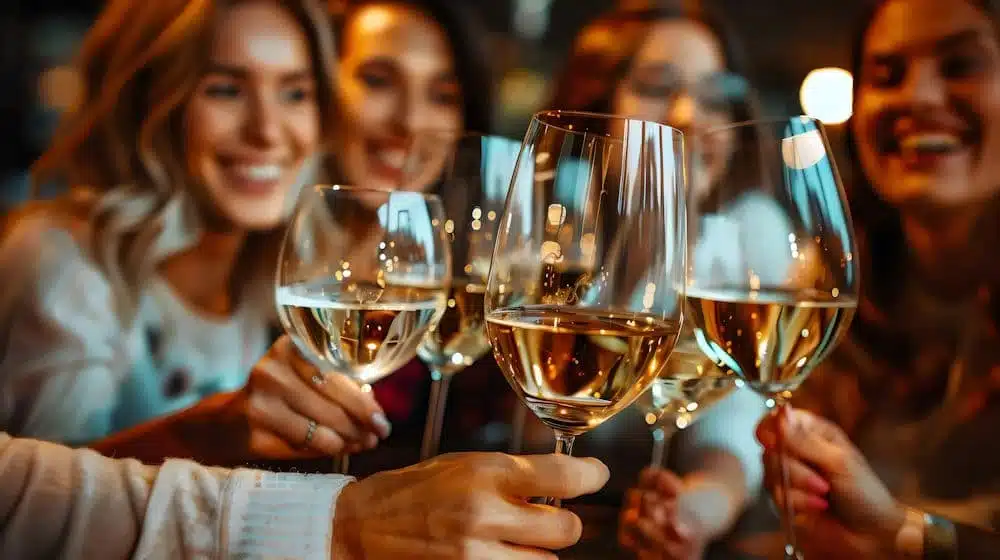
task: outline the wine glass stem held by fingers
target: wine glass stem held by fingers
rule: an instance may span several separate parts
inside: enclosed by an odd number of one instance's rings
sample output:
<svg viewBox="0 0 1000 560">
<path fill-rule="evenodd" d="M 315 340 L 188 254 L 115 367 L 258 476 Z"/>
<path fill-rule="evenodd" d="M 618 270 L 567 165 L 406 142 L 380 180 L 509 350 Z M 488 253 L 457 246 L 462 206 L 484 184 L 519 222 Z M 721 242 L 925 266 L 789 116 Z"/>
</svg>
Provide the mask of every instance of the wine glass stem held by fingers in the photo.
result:
<svg viewBox="0 0 1000 560">
<path fill-rule="evenodd" d="M 555 431 L 555 445 L 554 452 L 555 454 L 572 455 L 572 452 L 575 439 L 575 435 L 566 433 L 561 431 Z M 559 498 L 551 497 L 545 497 L 544 504 L 556 507 L 561 507 L 561 501 Z"/>
<path fill-rule="evenodd" d="M 349 474 L 350 466 L 350 455 L 345 449 L 339 456 L 335 457 L 333 465 L 335 474 Z M 368 393 L 372 391 L 372 388 L 370 384 L 365 383 L 360 385 L 361 391 Z"/>
<path fill-rule="evenodd" d="M 775 482 L 780 486 L 776 489 L 775 495 L 781 497 L 779 506 L 781 510 L 779 514 L 783 531 L 785 535 L 784 560 L 803 560 L 803 556 L 798 549 L 794 526 L 795 513 L 792 501 L 789 497 L 789 492 L 791 487 L 789 470 L 786 458 L 785 431 L 779 428 L 776 441 L 778 465 L 776 471 L 779 479 Z M 792 406 L 787 402 L 787 398 L 779 395 L 771 397 L 775 403 L 770 413 L 776 416 L 781 421 L 786 421 Z"/>
<path fill-rule="evenodd" d="M 447 397 L 451 379 L 451 375 L 444 374 L 435 368 L 431 370 L 431 391 L 428 411 L 421 451 L 421 460 L 427 460 L 437 455 L 440 447 L 440 442 L 447 403 Z"/>
</svg>

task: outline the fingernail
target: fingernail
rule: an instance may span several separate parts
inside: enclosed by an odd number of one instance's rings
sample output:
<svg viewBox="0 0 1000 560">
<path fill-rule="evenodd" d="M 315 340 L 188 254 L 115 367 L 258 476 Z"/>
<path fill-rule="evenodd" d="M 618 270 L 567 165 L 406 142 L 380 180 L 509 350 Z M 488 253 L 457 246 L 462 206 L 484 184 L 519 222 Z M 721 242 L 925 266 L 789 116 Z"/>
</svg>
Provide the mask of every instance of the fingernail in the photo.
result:
<svg viewBox="0 0 1000 560">
<path fill-rule="evenodd" d="M 807 480 L 807 485 L 810 491 L 819 494 L 827 494 L 830 489 L 828 482 L 821 478 L 816 476 L 810 476 Z"/>
<path fill-rule="evenodd" d="M 392 426 L 383 412 L 377 412 L 372 415 L 372 421 L 374 426 L 377 430 L 381 438 L 384 439 L 388 438 L 392 430 Z"/>
<path fill-rule="evenodd" d="M 680 523 L 675 523 L 674 528 L 675 533 L 682 539 L 688 539 L 691 535 L 691 530 L 686 524 Z"/>
<path fill-rule="evenodd" d="M 374 434 L 368 434 L 365 439 L 365 447 L 369 450 L 374 449 L 378 444 L 378 437 Z"/>
<path fill-rule="evenodd" d="M 816 496 L 809 496 L 807 499 L 807 505 L 808 509 L 820 511 L 825 511 L 829 506 L 827 500 L 820 498 Z"/>
</svg>

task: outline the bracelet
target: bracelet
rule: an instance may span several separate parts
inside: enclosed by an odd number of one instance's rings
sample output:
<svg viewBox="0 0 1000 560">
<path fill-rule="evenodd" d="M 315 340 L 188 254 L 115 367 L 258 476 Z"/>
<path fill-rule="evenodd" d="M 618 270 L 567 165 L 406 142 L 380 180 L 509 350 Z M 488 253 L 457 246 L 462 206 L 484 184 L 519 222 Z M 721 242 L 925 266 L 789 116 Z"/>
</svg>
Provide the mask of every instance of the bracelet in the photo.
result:
<svg viewBox="0 0 1000 560">
<path fill-rule="evenodd" d="M 924 514 L 925 519 L 923 545 L 924 551 L 923 556 L 924 560 L 957 560 L 957 541 L 955 525 L 949 520 L 929 514 Z"/>
</svg>

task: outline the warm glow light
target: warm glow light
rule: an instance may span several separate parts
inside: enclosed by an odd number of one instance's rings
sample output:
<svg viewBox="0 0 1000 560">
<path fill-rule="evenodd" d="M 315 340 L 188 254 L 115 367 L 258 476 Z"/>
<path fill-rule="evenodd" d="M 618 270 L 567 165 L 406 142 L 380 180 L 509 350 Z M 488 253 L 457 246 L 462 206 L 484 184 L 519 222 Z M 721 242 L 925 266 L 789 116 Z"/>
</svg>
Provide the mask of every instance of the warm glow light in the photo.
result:
<svg viewBox="0 0 1000 560">
<path fill-rule="evenodd" d="M 852 116 L 853 90 L 853 78 L 850 72 L 840 68 L 820 68 L 810 72 L 803 81 L 800 91 L 800 102 L 805 113 L 811 117 L 815 118 L 826 124 L 842 124 Z"/>
</svg>

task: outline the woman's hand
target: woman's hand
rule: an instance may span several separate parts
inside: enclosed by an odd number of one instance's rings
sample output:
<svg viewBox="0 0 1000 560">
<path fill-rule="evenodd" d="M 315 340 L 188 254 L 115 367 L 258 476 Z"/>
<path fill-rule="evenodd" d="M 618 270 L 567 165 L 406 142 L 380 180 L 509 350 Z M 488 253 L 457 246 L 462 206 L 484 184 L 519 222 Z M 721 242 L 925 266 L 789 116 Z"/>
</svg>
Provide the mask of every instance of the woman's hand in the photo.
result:
<svg viewBox="0 0 1000 560">
<path fill-rule="evenodd" d="M 871 556 L 878 550 L 888 551 L 894 547 L 896 536 L 906 517 L 906 509 L 893 497 L 843 431 L 831 422 L 803 410 L 788 409 L 786 414 L 768 416 L 759 425 L 756 436 L 763 446 L 768 487 L 776 489 L 779 481 L 777 444 L 780 430 L 783 437 L 790 482 L 789 493 L 795 513 L 802 514 L 797 523 L 803 545 L 812 541 L 822 551 L 821 541 Z M 783 498 L 778 491 L 774 499 L 783 506 Z"/>
<path fill-rule="evenodd" d="M 696 473 L 682 479 L 670 472 L 659 468 L 647 468 L 641 474 L 638 486 L 628 491 L 620 519 L 619 540 L 622 546 L 636 553 L 640 559 L 696 560 L 702 558 L 707 545 L 727 531 L 733 517 L 733 499 L 722 484 Z"/>
<path fill-rule="evenodd" d="M 458 558 L 523 559 L 556 558 L 551 552 L 574 544 L 581 535 L 581 520 L 569 510 L 527 502 L 529 498 L 546 496 L 571 498 L 597 491 L 608 481 L 609 471 L 600 461 L 559 455 L 512 456 L 496 453 L 464 453 L 445 455 L 404 469 L 377 474 L 346 487 L 337 501 L 334 523 L 333 557 L 339 559 Z"/>
<path fill-rule="evenodd" d="M 246 385 L 229 403 L 224 414 L 230 416 L 230 421 L 240 424 L 244 436 L 247 458 L 284 459 L 320 454 L 335 455 L 343 452 L 354 453 L 376 447 L 380 438 L 387 438 L 392 428 L 371 392 L 362 391 L 357 383 L 343 375 L 332 373 L 323 374 L 300 355 L 288 336 L 282 336 L 254 367 Z"/>
<path fill-rule="evenodd" d="M 109 456 L 135 458 L 148 463 L 158 463 L 169 457 L 191 458 L 206 464 L 232 466 L 259 459 L 289 459 L 322 456 L 374 448 L 380 439 L 388 437 L 391 427 L 382 410 L 370 392 L 364 392 L 354 381 L 335 373 L 321 374 L 317 368 L 301 357 L 288 336 L 281 337 L 254 367 L 244 388 L 235 392 L 214 395 L 183 411 L 147 422 L 94 443 L 89 446 Z"/>
</svg>

